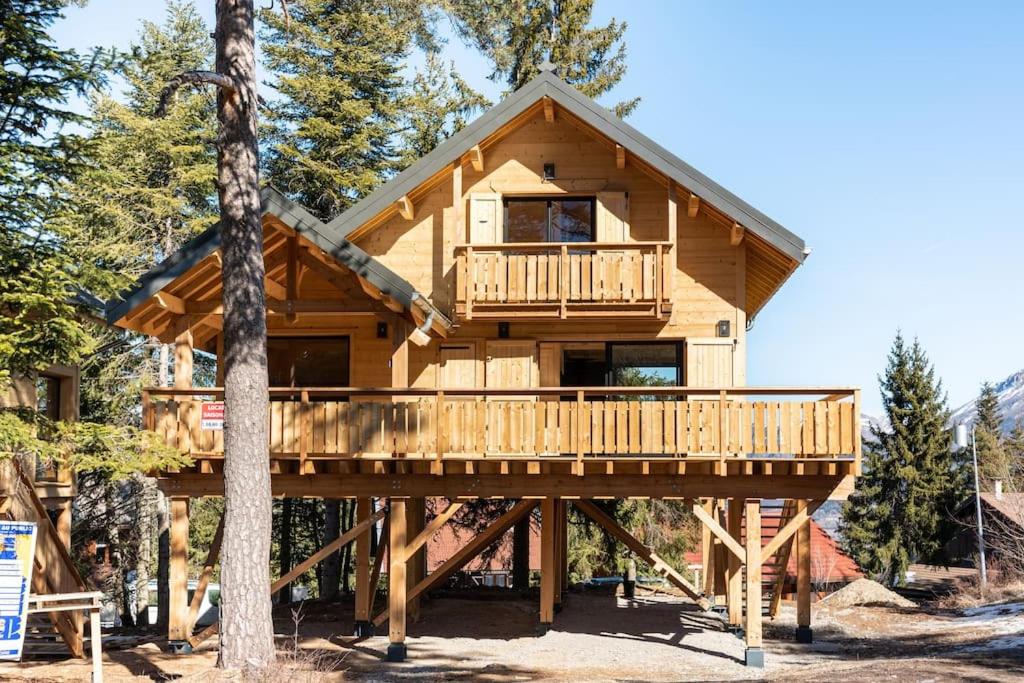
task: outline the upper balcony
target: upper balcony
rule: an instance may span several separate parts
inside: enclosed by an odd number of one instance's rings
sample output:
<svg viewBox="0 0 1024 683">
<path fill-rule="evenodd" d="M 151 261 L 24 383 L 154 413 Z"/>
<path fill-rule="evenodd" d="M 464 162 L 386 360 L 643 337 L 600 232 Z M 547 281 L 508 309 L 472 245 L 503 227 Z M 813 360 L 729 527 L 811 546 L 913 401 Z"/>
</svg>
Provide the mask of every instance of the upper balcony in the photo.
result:
<svg viewBox="0 0 1024 683">
<path fill-rule="evenodd" d="M 637 317 L 661 320 L 671 313 L 672 243 L 667 242 L 594 242 L 529 242 L 490 244 L 469 244 L 456 247 L 457 271 L 456 316 L 467 320 L 506 317 L 513 313 L 519 317 L 556 318 L 591 317 Z"/>
</svg>

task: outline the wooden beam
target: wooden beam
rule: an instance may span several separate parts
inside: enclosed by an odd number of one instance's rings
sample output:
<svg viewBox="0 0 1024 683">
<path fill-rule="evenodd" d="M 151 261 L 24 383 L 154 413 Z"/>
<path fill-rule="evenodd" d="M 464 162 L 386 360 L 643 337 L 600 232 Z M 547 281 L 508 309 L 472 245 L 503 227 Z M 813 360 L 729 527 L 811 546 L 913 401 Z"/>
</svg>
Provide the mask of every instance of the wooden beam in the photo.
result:
<svg viewBox="0 0 1024 683">
<path fill-rule="evenodd" d="M 522 500 L 516 504 L 489 527 L 483 531 L 455 553 L 439 567 L 408 593 L 407 599 L 411 599 L 420 595 L 446 580 L 481 552 L 498 540 L 513 524 L 536 507 L 537 500 Z M 389 619 L 389 612 L 385 611 L 375 617 L 373 621 L 374 625 L 379 626 Z"/>
<path fill-rule="evenodd" d="M 785 476 L 764 475 L 722 476 L 706 474 L 666 475 L 643 475 L 619 473 L 617 469 L 613 475 L 531 474 L 484 475 L 447 473 L 442 477 L 427 473 L 405 474 L 387 473 L 319 474 L 315 477 L 283 474 L 274 476 L 271 483 L 274 496 L 308 497 L 442 497 L 451 499 L 480 498 L 537 498 L 550 495 L 572 498 L 620 498 L 643 496 L 655 498 L 690 499 L 697 497 L 717 497 L 828 498 L 831 491 L 843 483 L 844 477 L 813 474 Z M 157 481 L 168 495 L 215 496 L 224 494 L 222 476 L 184 473 L 166 475 Z"/>
<path fill-rule="evenodd" d="M 371 608 L 369 604 L 373 589 L 369 584 L 371 571 L 370 554 L 370 545 L 372 526 L 368 526 L 357 536 L 354 556 L 355 560 L 356 589 L 355 596 L 355 616 L 357 635 L 359 635 L 360 622 L 369 622 Z M 372 499 L 365 497 L 356 500 L 356 513 L 357 523 L 361 522 L 369 517 L 372 513 Z"/>
<path fill-rule="evenodd" d="M 724 546 L 738 558 L 741 563 L 746 563 L 746 555 L 743 546 L 725 529 L 711 515 L 707 514 L 699 503 L 693 505 L 692 509 L 695 516 L 708 527 L 711 532 L 717 537 Z"/>
<path fill-rule="evenodd" d="M 745 228 L 738 223 L 734 223 L 730 231 L 730 246 L 739 246 L 743 239 L 745 234 Z"/>
<path fill-rule="evenodd" d="M 464 503 L 458 502 L 450 502 L 444 511 L 435 516 L 414 539 L 407 544 L 407 553 L 414 553 L 427 543 L 432 536 L 458 512 L 463 507 Z"/>
<path fill-rule="evenodd" d="M 188 530 L 189 524 L 188 515 L 189 499 L 185 497 L 172 497 L 170 502 L 171 527 L 170 532 L 169 587 L 169 603 L 168 640 L 182 642 L 189 639 L 189 608 L 187 592 L 188 572 Z"/>
<path fill-rule="evenodd" d="M 539 618 L 542 628 L 553 623 L 554 615 L 556 568 L 555 558 L 557 537 L 556 527 L 557 505 L 557 499 L 550 497 L 543 499 L 541 505 L 541 563 L 540 614 Z"/>
<path fill-rule="evenodd" d="M 753 561 L 746 563 L 746 588 L 745 633 L 746 645 L 748 649 L 759 649 L 762 644 L 762 621 L 761 580 L 762 576 L 760 559 L 761 537 L 761 527 L 760 500 L 747 500 L 745 508 L 746 532 L 746 553 Z"/>
<path fill-rule="evenodd" d="M 484 157 L 480 145 L 474 145 L 469 151 L 469 157 L 472 168 L 477 172 L 484 172 Z"/>
<path fill-rule="evenodd" d="M 737 627 L 742 625 L 742 613 L 743 570 L 739 557 L 733 553 L 728 557 L 726 572 L 726 589 L 729 624 Z M 739 544 L 742 540 L 742 524 L 744 512 L 743 500 L 734 498 L 729 501 L 727 514 L 729 535 Z"/>
<path fill-rule="evenodd" d="M 650 565 L 653 570 L 666 578 L 689 597 L 697 602 L 702 609 L 708 609 L 710 604 L 689 581 L 663 560 L 653 551 L 630 534 L 589 500 L 573 500 L 574 505 L 582 512 L 605 529 L 625 545 L 634 553 Z"/>
<path fill-rule="evenodd" d="M 407 220 L 413 220 L 415 213 L 414 205 L 408 195 L 404 195 L 397 200 L 396 201 L 396 206 L 401 217 Z"/>
<path fill-rule="evenodd" d="M 224 523 L 224 517 L 222 513 L 209 549 L 205 563 L 189 606 L 188 629 L 189 634 L 194 627 L 199 615 L 199 610 L 201 606 L 218 559 L 223 537 Z"/>
<path fill-rule="evenodd" d="M 383 564 L 384 558 L 388 553 L 390 538 L 390 529 L 389 516 L 386 516 L 382 524 L 381 535 L 378 540 L 374 565 L 370 576 L 369 589 L 368 615 L 373 613 L 373 609 L 383 568 Z"/>
<path fill-rule="evenodd" d="M 186 316 L 177 320 L 175 324 L 174 388 L 181 389 L 191 388 L 193 384 L 193 362 L 194 358 L 193 337 L 190 318 Z"/>
<path fill-rule="evenodd" d="M 824 501 L 818 500 L 807 504 L 802 501 L 796 513 L 776 534 L 761 550 L 761 563 L 765 562 L 780 549 L 783 544 L 805 524 Z"/>
<path fill-rule="evenodd" d="M 268 315 L 278 316 L 282 315 L 291 316 L 300 313 L 354 313 L 381 314 L 384 310 L 368 303 L 349 299 L 325 299 L 321 300 L 301 299 L 286 299 L 266 298 L 265 302 Z M 203 316 L 204 324 L 214 327 L 210 320 L 223 316 L 223 303 L 219 300 L 206 300 L 200 301 L 186 302 L 187 308 L 192 315 Z"/>
<path fill-rule="evenodd" d="M 617 144 L 615 145 L 616 157 L 616 167 L 619 169 L 624 169 L 626 164 L 626 149 L 621 145 Z"/>
<path fill-rule="evenodd" d="M 287 288 L 268 276 L 265 276 L 264 281 L 266 294 L 268 298 L 287 299 L 288 295 Z"/>
<path fill-rule="evenodd" d="M 703 593 L 706 595 L 714 595 L 714 585 L 713 581 L 714 573 L 714 566 L 713 537 L 710 529 L 705 525 L 701 523 L 701 551 L 702 555 L 701 578 L 703 585 Z M 715 503 L 714 499 L 707 499 L 701 503 L 707 515 L 713 515 L 715 511 Z"/>
<path fill-rule="evenodd" d="M 311 568 L 342 548 L 382 518 L 387 512 L 382 508 L 356 524 L 346 532 L 323 547 L 307 559 L 294 567 L 287 573 L 272 583 L 271 588 L 271 596 L 275 595 L 288 584 L 299 577 Z"/>
<path fill-rule="evenodd" d="M 299 299 L 298 274 L 299 263 L 298 258 L 299 254 L 298 241 L 297 235 L 293 234 L 287 237 L 286 287 L 287 299 L 294 302 Z M 297 319 L 297 315 L 293 310 L 289 309 L 286 313 L 286 319 L 290 322 L 295 322 Z M 268 305 L 267 310 L 271 310 Z"/>
<path fill-rule="evenodd" d="M 545 96 L 543 99 L 543 105 L 545 121 L 552 124 L 555 120 L 555 105 L 551 97 Z"/>
<path fill-rule="evenodd" d="M 687 214 L 689 218 L 696 218 L 700 204 L 700 198 L 692 192 L 689 196 L 687 207 Z"/>
<path fill-rule="evenodd" d="M 406 552 L 407 526 L 406 509 L 407 501 L 403 499 L 391 499 L 390 504 L 391 510 L 389 528 L 390 545 L 389 554 L 389 590 L 388 594 L 389 610 L 389 640 L 391 644 L 401 644 L 405 642 L 406 629 L 407 586 L 406 581 Z"/>
<path fill-rule="evenodd" d="M 802 641 L 803 629 L 807 629 L 806 636 L 809 640 L 811 621 L 811 544 L 810 521 L 808 520 L 802 523 L 796 536 L 797 558 L 797 639 Z M 797 504 L 798 516 L 806 512 L 811 503 L 805 500 L 798 500 Z M 828 576 L 824 580 L 828 582 Z"/>
<path fill-rule="evenodd" d="M 184 303 L 182 299 L 170 293 L 161 291 L 154 295 L 153 300 L 156 305 L 163 309 L 178 315 L 182 315 L 186 313 Z"/>
</svg>

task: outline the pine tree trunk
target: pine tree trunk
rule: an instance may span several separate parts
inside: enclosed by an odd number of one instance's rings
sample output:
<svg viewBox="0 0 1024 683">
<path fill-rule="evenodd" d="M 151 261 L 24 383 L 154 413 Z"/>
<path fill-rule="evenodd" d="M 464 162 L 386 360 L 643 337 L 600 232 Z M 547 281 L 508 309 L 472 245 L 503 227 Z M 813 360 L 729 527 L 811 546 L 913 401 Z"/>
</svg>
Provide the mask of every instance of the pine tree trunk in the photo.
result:
<svg viewBox="0 0 1024 683">
<path fill-rule="evenodd" d="M 267 415 L 268 388 L 264 286 L 263 237 L 258 174 L 257 107 L 255 60 L 254 9 L 252 0 L 216 0 L 216 71 L 234 81 L 235 93 L 221 89 L 218 94 L 219 143 L 218 148 L 218 187 L 222 241 L 225 373 L 224 478 L 225 516 L 221 571 L 220 666 L 225 669 L 264 668 L 275 659 L 271 608 L 269 562 L 272 524 Z"/>
<path fill-rule="evenodd" d="M 516 523 L 513 529 L 513 536 L 512 585 L 517 590 L 522 590 L 529 587 L 530 571 L 530 529 L 531 519 L 529 515 Z"/>
<path fill-rule="evenodd" d="M 292 567 L 292 532 L 293 500 L 285 497 L 282 501 L 280 520 L 279 555 L 279 576 L 284 576 Z M 291 602 L 291 583 L 283 586 L 277 596 L 278 604 L 286 604 Z"/>
<path fill-rule="evenodd" d="M 341 563 L 340 553 L 334 552 L 323 561 L 323 584 L 321 588 L 321 598 L 332 600 L 337 597 L 340 583 Z M 339 500 L 324 500 L 324 546 L 339 538 L 341 522 L 340 516 L 341 504 Z"/>
</svg>

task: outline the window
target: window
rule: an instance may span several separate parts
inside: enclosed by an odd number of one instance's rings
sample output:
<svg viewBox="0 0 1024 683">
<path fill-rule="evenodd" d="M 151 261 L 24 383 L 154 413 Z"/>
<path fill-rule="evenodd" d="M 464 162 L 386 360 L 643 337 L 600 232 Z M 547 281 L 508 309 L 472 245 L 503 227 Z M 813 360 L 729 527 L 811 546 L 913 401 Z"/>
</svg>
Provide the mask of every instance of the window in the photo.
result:
<svg viewBox="0 0 1024 683">
<path fill-rule="evenodd" d="M 595 238 L 595 197 L 546 198 L 542 197 L 504 198 L 505 228 L 505 241 L 513 243 L 520 242 L 593 242 Z"/>
<path fill-rule="evenodd" d="M 600 345 L 570 345 L 563 350 L 562 361 L 561 386 L 568 387 L 603 386 L 629 386 L 634 387 L 657 386 L 678 386 L 683 384 L 682 367 L 682 344 L 675 342 L 617 342 Z M 634 396 L 630 398 L 646 398 Z"/>
<path fill-rule="evenodd" d="M 612 386 L 670 386 L 682 384 L 681 369 L 681 343 L 614 343 L 608 345 L 608 374 L 607 385 Z"/>
<path fill-rule="evenodd" d="M 272 337 L 267 339 L 269 380 L 271 387 L 344 387 L 349 385 L 349 337 L 322 337 L 306 338 Z"/>
</svg>

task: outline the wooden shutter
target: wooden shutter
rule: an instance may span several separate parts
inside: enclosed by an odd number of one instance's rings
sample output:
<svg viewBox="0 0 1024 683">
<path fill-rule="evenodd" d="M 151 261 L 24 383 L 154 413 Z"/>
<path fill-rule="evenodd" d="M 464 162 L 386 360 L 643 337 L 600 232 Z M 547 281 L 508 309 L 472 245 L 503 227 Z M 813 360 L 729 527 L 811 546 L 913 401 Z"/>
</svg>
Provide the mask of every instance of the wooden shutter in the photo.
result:
<svg viewBox="0 0 1024 683">
<path fill-rule="evenodd" d="M 685 385 L 695 387 L 733 387 L 735 382 L 735 346 L 733 338 L 691 338 L 686 340 L 686 368 Z"/>
<path fill-rule="evenodd" d="M 628 197 L 625 192 L 597 192 L 596 238 L 598 242 L 625 242 L 630 240 L 629 219 L 629 208 Z"/>
<path fill-rule="evenodd" d="M 476 347 L 475 342 L 462 345 L 444 345 L 440 347 L 439 359 L 440 369 L 438 376 L 438 388 L 474 388 L 478 386 L 476 374 L 477 370 Z"/>
<path fill-rule="evenodd" d="M 501 200 L 500 195 L 491 193 L 471 193 L 470 198 L 470 225 L 469 238 L 470 244 L 496 244 L 502 242 Z"/>
</svg>

